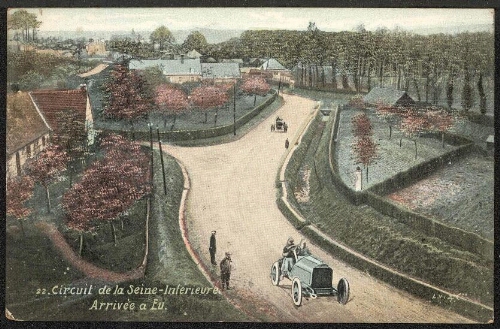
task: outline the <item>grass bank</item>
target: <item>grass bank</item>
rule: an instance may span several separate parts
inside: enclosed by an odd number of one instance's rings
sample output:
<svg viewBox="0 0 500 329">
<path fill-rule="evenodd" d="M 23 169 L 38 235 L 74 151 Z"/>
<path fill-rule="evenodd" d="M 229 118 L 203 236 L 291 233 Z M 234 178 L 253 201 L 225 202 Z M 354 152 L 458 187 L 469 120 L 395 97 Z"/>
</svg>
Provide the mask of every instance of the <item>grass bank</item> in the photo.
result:
<svg viewBox="0 0 500 329">
<path fill-rule="evenodd" d="M 235 308 L 221 295 L 216 293 L 196 294 L 165 294 L 161 292 L 149 294 L 98 294 L 96 289 L 105 285 L 114 287 L 115 285 L 86 278 L 63 259 L 47 237 L 41 234 L 32 223 L 26 223 L 26 239 L 19 234 L 7 235 L 6 306 L 17 318 L 26 320 L 95 321 L 164 321 L 168 322 L 205 321 L 248 321 L 247 317 Z M 167 196 L 164 195 L 159 152 L 155 150 L 154 175 L 155 192 L 153 201 L 149 226 L 150 240 L 147 269 L 144 278 L 117 285 L 126 291 L 131 285 L 142 288 L 151 288 L 164 289 L 167 285 L 171 287 L 198 288 L 207 292 L 211 285 L 200 272 L 186 250 L 182 239 L 178 222 L 179 206 L 183 188 L 183 175 L 175 159 L 164 154 L 167 182 Z M 130 256 L 122 261 L 114 254 L 118 250 L 111 244 L 100 244 L 99 251 L 104 257 L 97 260 L 95 265 L 104 265 L 105 259 L 109 264 L 117 262 L 123 270 L 130 264 L 135 263 L 134 254 L 144 255 L 144 220 L 139 220 L 143 227 L 135 226 L 136 232 L 129 237 L 142 236 L 142 238 L 119 238 L 118 247 L 123 257 Z M 79 287 L 87 287 L 92 284 L 94 288 L 92 295 L 68 296 L 37 294 L 37 289 L 45 289 L 49 293 L 54 286 Z M 91 307 L 96 303 L 114 303 L 133 302 L 137 307 L 133 310 L 96 310 Z M 146 309 L 138 310 L 139 304 L 144 304 Z M 143 212 L 142 205 L 138 205 L 139 212 Z M 155 304 L 165 306 L 160 310 Z"/>
<path fill-rule="evenodd" d="M 328 162 L 328 146 L 332 121 L 323 129 L 321 123 L 311 127 L 316 133 L 311 135 L 310 147 L 307 152 L 301 152 L 302 157 L 293 157 L 290 165 L 298 170 L 287 170 L 286 178 L 290 183 L 290 191 L 302 191 L 306 183 L 303 177 L 307 177 L 307 184 L 309 189 L 308 200 L 300 202 L 291 200 L 308 221 L 314 224 L 330 237 L 373 259 L 414 277 L 434 285 L 481 302 L 487 305 L 493 305 L 493 269 L 492 264 L 471 253 L 462 251 L 438 239 L 429 237 L 413 230 L 403 223 L 391 217 L 382 215 L 367 205 L 356 206 L 350 203 L 331 183 L 331 174 Z M 309 175 L 302 174 L 309 171 Z"/>
</svg>

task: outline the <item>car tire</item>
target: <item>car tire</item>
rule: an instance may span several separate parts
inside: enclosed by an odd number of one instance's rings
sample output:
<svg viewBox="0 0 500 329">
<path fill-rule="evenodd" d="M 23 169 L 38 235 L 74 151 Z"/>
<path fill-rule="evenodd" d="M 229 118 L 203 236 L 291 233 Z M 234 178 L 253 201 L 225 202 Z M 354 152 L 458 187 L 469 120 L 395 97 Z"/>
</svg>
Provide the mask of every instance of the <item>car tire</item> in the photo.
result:
<svg viewBox="0 0 500 329">
<path fill-rule="evenodd" d="M 347 279 L 343 278 L 341 278 L 338 283 L 337 290 L 337 299 L 340 304 L 345 305 L 348 301 L 349 300 L 350 288 Z"/>
<path fill-rule="evenodd" d="M 301 283 L 299 278 L 295 277 L 292 281 L 292 285 L 291 289 L 293 302 L 295 306 L 300 306 L 302 301 L 302 290 Z"/>
<path fill-rule="evenodd" d="M 272 283 L 274 286 L 278 286 L 280 281 L 281 270 L 280 269 L 279 262 L 275 262 L 272 266 L 271 271 L 271 279 Z"/>
</svg>

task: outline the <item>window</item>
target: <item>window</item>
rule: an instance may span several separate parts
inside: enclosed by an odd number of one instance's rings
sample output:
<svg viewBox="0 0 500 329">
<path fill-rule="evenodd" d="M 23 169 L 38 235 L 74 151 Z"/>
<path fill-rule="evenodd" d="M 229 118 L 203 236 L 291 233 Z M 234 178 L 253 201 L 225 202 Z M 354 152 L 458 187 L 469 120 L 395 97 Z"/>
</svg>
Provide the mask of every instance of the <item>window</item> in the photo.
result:
<svg viewBox="0 0 500 329">
<path fill-rule="evenodd" d="M 27 145 L 26 148 L 27 158 L 30 158 L 31 156 L 31 145 Z"/>
</svg>

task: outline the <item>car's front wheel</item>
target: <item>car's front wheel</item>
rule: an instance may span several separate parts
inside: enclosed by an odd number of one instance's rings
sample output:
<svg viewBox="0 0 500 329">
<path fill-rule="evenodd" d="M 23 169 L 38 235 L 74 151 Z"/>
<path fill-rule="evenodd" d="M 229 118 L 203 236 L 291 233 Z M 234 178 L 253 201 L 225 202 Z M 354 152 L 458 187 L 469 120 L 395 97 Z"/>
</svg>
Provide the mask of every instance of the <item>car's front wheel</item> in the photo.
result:
<svg viewBox="0 0 500 329">
<path fill-rule="evenodd" d="M 299 278 L 295 277 L 292 281 L 292 295 L 293 301 L 296 306 L 300 306 L 302 301 L 302 290 L 301 283 Z"/>
</svg>

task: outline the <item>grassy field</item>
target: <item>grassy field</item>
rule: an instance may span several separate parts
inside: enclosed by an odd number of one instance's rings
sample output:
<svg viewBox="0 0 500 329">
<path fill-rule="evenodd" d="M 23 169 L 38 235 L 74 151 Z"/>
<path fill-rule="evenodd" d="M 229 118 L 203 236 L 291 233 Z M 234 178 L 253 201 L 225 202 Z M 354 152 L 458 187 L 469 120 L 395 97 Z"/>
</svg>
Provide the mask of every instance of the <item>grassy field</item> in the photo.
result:
<svg viewBox="0 0 500 329">
<path fill-rule="evenodd" d="M 494 162 L 492 157 L 485 157 L 474 153 L 451 163 L 430 176 L 404 189 L 395 192 L 386 196 L 412 210 L 426 215 L 449 224 L 455 227 L 459 227 L 467 231 L 476 233 L 490 240 L 494 240 Z"/>
<path fill-rule="evenodd" d="M 172 128 L 174 117 L 172 116 L 167 117 L 166 125 L 165 127 L 163 118 L 160 114 L 152 113 L 149 117 L 139 118 L 134 121 L 134 129 L 138 131 L 147 131 L 149 122 L 153 122 L 153 127 L 158 127 L 160 132 L 174 130 L 197 130 L 211 128 L 215 127 L 215 110 L 209 110 L 207 116 L 207 121 L 205 124 L 205 112 L 193 109 L 193 110 L 177 115 L 174 126 Z M 270 92 L 267 96 L 256 96 L 256 104 L 254 107 L 254 96 L 244 95 L 238 97 L 236 103 L 236 119 L 240 118 L 257 106 L 273 96 Z M 113 129 L 129 131 L 131 127 L 130 123 L 120 120 L 116 120 L 108 119 L 103 116 L 98 116 L 94 122 L 96 129 Z M 232 99 L 228 104 L 217 111 L 217 127 L 232 124 L 234 120 L 234 113 Z"/>
<path fill-rule="evenodd" d="M 363 171 L 363 189 L 368 188 L 391 177 L 397 173 L 430 159 L 439 156 L 456 148 L 448 144 L 443 148 L 440 140 L 432 137 L 419 137 L 417 140 L 417 158 L 415 158 L 415 146 L 413 141 L 405 137 L 403 133 L 397 129 L 393 127 L 391 140 L 389 137 L 389 127 L 383 120 L 379 119 L 373 111 L 343 110 L 340 115 L 339 130 L 337 134 L 337 141 L 335 149 L 335 155 L 338 165 L 340 176 L 346 185 L 354 189 L 354 173 L 357 166 L 356 160 L 352 148 L 352 144 L 355 140 L 352 130 L 351 118 L 359 113 L 366 113 L 371 121 L 373 134 L 372 137 L 374 142 L 378 144 L 377 155 L 374 163 L 369 166 L 368 181 L 366 179 L 366 170 Z M 399 146 L 401 137 L 402 147 Z"/>
<path fill-rule="evenodd" d="M 107 283 L 86 278 L 63 259 L 51 243 L 33 224 L 38 218 L 34 217 L 25 224 L 26 237 L 22 237 L 19 230 L 15 230 L 17 223 L 9 221 L 8 226 L 13 233 L 7 234 L 6 245 L 6 306 L 16 318 L 28 320 L 95 321 L 248 321 L 247 317 L 235 308 L 220 294 L 193 295 L 165 295 L 161 293 L 146 295 L 99 295 L 95 293 L 83 296 L 61 296 L 37 294 L 37 289 L 45 289 L 49 293 L 54 286 L 79 287 L 87 287 L 92 284 L 95 290 Z M 210 288 L 211 284 L 206 280 L 188 254 L 183 243 L 178 223 L 178 209 L 183 186 L 183 178 L 180 169 L 174 159 L 165 156 L 166 169 L 168 180 L 168 196 L 163 195 L 161 170 L 158 151 L 155 155 L 155 193 L 150 224 L 150 246 L 145 278 L 125 283 L 118 284 L 125 289 L 132 285 L 142 287 L 163 288 L 167 285 L 171 286 Z M 125 228 L 116 248 L 108 239 L 101 243 L 94 241 L 95 245 L 87 253 L 86 257 L 94 256 L 93 261 L 96 265 L 110 268 L 118 272 L 127 270 L 143 256 L 144 247 L 143 204 L 139 203 L 137 207 L 137 221 L 125 223 Z M 90 308 L 96 300 L 100 303 L 126 302 L 143 303 L 148 307 L 144 310 L 95 310 Z M 156 299 L 156 303 L 164 302 L 165 309 L 159 310 L 151 309 Z M 129 218 L 135 217 L 134 212 L 130 212 Z M 54 192 L 54 200 L 59 199 Z"/>
<path fill-rule="evenodd" d="M 494 175 L 492 158 L 473 154 L 442 169 L 433 175 L 410 187 L 389 196 L 392 200 L 399 201 L 411 209 L 468 231 L 477 233 L 489 239 L 493 239 L 493 186 Z M 363 180 L 364 189 L 369 187 L 403 170 L 456 148 L 446 143 L 443 150 L 441 143 L 437 138 L 429 137 L 421 137 L 417 139 L 418 157 L 414 158 L 415 148 L 413 141 L 404 137 L 401 131 L 393 127 L 391 140 L 388 125 L 371 111 L 366 111 L 373 125 L 373 138 L 378 144 L 378 157 L 369 168 L 369 181 Z M 353 173 L 357 165 L 351 149 L 351 144 L 354 139 L 351 129 L 352 125 L 350 121 L 353 115 L 363 111 L 348 110 L 341 113 L 339 126 L 338 141 L 335 154 L 339 165 L 340 176 L 347 186 L 354 187 L 354 177 Z M 494 128 L 477 124 L 466 120 L 459 120 L 453 128 L 453 132 L 477 141 L 481 147 L 488 135 L 493 134 Z M 297 90 L 307 96 L 324 101 L 335 102 L 335 98 L 328 98 L 328 96 L 341 96 L 339 103 L 345 102 L 346 95 L 336 95 L 326 92 Z M 309 175 L 314 172 L 308 167 L 303 167 L 299 175 Z M 296 187 L 296 195 L 300 198 L 305 185 Z M 399 147 L 399 141 L 402 136 L 402 147 Z"/>
<path fill-rule="evenodd" d="M 47 214 L 45 190 L 40 186 L 36 186 L 33 198 L 28 202 L 28 206 L 34 209 L 34 213 L 24 224 L 27 236 L 23 239 L 17 221 L 9 221 L 9 232 L 7 242 L 7 306 L 17 318 L 31 320 L 90 320 L 163 321 L 248 321 L 248 317 L 229 304 L 225 298 L 218 294 L 210 294 L 203 296 L 189 296 L 151 295 L 134 298 L 135 303 L 150 303 L 155 299 L 168 305 L 167 311 L 148 310 L 131 312 L 121 311 L 110 312 L 89 310 L 96 296 L 36 296 L 36 290 L 44 287 L 47 291 L 56 285 L 77 286 L 103 286 L 103 282 L 89 279 L 63 260 L 48 238 L 41 234 L 33 224 L 38 220 L 46 220 L 55 223 L 65 235 L 68 242 L 76 250 L 78 243 L 78 234 L 65 229 L 63 223 L 64 214 L 60 205 L 61 196 L 69 186 L 69 178 L 64 176 L 49 187 L 52 209 L 51 213 Z M 183 181 L 182 173 L 174 159 L 166 156 L 168 195 L 163 195 L 159 156 L 157 151 L 155 157 L 155 197 L 153 201 L 150 229 L 150 250 L 145 278 L 128 284 L 150 287 L 180 286 L 189 287 L 211 287 L 211 283 L 206 280 L 188 254 L 182 240 L 178 222 L 178 211 Z M 123 224 L 118 220 L 114 222 L 118 240 L 114 246 L 110 224 L 105 224 L 98 228 L 94 234 L 86 234 L 82 258 L 100 267 L 118 272 L 124 272 L 135 268 L 141 261 L 144 254 L 144 219 L 146 211 L 146 200 L 140 200 L 123 219 Z M 283 101 L 279 98 L 248 123 L 237 130 L 237 136 L 229 135 L 198 141 L 183 142 L 187 145 L 208 145 L 229 142 L 242 136 L 282 105 Z M 244 107 L 242 114 L 253 106 L 253 97 L 244 96 L 242 103 Z M 99 302 L 112 302 L 117 299 L 115 295 L 99 296 Z M 211 123 L 203 124 L 201 115 L 193 126 L 205 127 Z M 257 102 L 263 102 L 266 98 L 257 97 Z M 218 118 L 226 116 L 221 110 Z M 66 307 L 71 305 L 71 313 Z M 78 173 L 72 180 L 77 180 Z M 183 118 L 189 121 L 193 118 Z"/>
<path fill-rule="evenodd" d="M 463 294 L 473 299 L 492 305 L 493 299 L 493 266 L 491 261 L 486 261 L 473 254 L 460 250 L 438 239 L 429 237 L 411 229 L 403 223 L 391 217 L 385 216 L 366 205 L 354 206 L 330 184 L 327 147 L 329 139 L 329 134 L 316 133 L 309 149 L 300 167 L 296 186 L 290 186 L 295 190 L 300 190 L 309 185 L 309 198 L 300 202 L 295 202 L 306 219 L 316 225 L 324 232 L 336 240 L 375 260 L 422 280 L 454 292 Z M 316 127 L 310 129 L 322 130 L 321 123 Z M 311 171 L 309 175 L 300 174 L 307 171 Z M 309 179 L 306 185 L 305 178 Z"/>
</svg>

